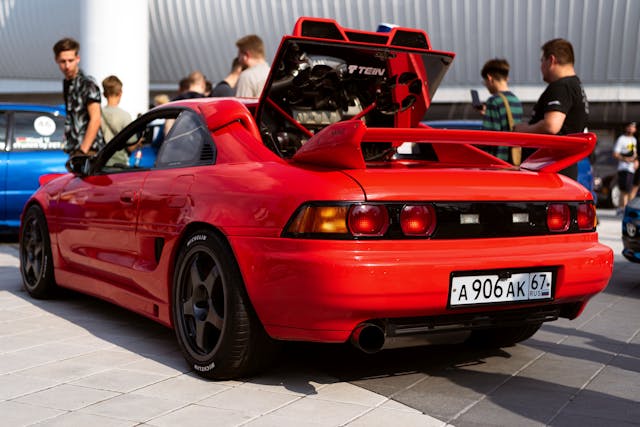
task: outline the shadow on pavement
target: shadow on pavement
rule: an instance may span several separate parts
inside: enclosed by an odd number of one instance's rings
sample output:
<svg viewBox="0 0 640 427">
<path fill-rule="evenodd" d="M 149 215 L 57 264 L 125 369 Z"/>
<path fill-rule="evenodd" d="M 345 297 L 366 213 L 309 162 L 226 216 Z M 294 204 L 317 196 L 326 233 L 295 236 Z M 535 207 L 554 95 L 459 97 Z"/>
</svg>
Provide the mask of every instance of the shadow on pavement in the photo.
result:
<svg viewBox="0 0 640 427">
<path fill-rule="evenodd" d="M 490 424 L 491 417 L 508 415 L 515 418 L 512 424 L 507 418 L 501 420 L 511 425 L 524 421 L 556 425 L 576 425 L 576 417 L 590 417 L 595 424 L 603 424 L 615 420 L 617 425 L 637 423 L 640 418 L 639 401 L 605 392 L 583 389 L 581 385 L 530 377 L 519 370 L 545 353 L 607 365 L 637 374 L 640 370 L 640 344 L 622 342 L 599 334 L 551 324 L 544 325 L 543 331 L 586 339 L 590 346 L 586 348 L 563 343 L 557 344 L 534 337 L 521 345 L 503 349 L 484 350 L 467 347 L 461 344 L 437 345 L 388 350 L 368 356 L 347 344 L 337 345 L 302 343 L 284 343 L 281 356 L 273 369 L 249 380 L 257 384 L 279 384 L 291 390 L 309 395 L 316 393 L 314 384 L 334 382 L 333 377 L 385 396 L 457 426 Z M 14 276 L 15 280 L 3 281 L 0 290 L 7 291 L 37 307 L 72 323 L 98 338 L 148 358 L 178 372 L 191 372 L 179 351 L 173 331 L 153 321 L 98 299 L 67 290 L 56 300 L 33 300 L 21 287 L 19 273 L 15 267 L 0 267 L 3 277 Z M 639 298 L 640 289 L 636 266 L 630 263 L 616 264 L 614 268 L 615 287 L 609 286 L 605 292 L 610 298 L 623 297 Z M 604 404 L 609 408 L 605 417 L 601 413 Z M 612 361 L 612 351 L 620 356 Z"/>
<path fill-rule="evenodd" d="M 282 364 L 293 366 L 302 364 L 392 399 L 459 427 L 467 425 L 517 425 L 526 421 L 550 425 L 583 425 L 584 419 L 599 419 L 599 426 L 613 419 L 617 424 L 637 422 L 640 412 L 638 401 L 599 391 L 585 390 L 580 386 L 567 385 L 560 381 L 549 381 L 524 375 L 500 371 L 499 366 L 522 359 L 522 353 L 536 352 L 521 345 L 505 349 L 479 350 L 461 345 L 439 345 L 390 350 L 370 355 L 359 353 L 345 345 L 289 344 Z M 560 346 L 550 349 L 546 343 L 544 350 L 576 358 L 576 353 L 585 354 L 585 349 L 574 349 L 570 346 Z M 607 357 L 603 352 L 587 351 L 595 361 Z M 627 369 L 639 357 L 627 357 L 623 368 Z M 603 403 L 617 409 L 603 414 Z M 524 344 L 536 346 L 536 341 L 529 340 Z M 574 423 L 575 416 L 581 419 L 579 424 Z M 594 335 L 593 340 L 603 339 Z M 516 362 L 526 364 L 526 360 Z"/>
</svg>

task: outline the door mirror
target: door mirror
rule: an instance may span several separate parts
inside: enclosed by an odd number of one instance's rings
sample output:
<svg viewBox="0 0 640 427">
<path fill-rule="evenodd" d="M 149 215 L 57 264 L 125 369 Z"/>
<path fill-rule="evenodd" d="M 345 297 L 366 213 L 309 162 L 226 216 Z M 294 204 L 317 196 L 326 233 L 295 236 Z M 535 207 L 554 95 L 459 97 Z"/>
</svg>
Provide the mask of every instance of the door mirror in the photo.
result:
<svg viewBox="0 0 640 427">
<path fill-rule="evenodd" d="M 67 170 L 77 176 L 83 177 L 89 175 L 91 168 L 91 157 L 87 155 L 75 155 L 77 156 L 70 157 L 65 166 Z"/>
</svg>

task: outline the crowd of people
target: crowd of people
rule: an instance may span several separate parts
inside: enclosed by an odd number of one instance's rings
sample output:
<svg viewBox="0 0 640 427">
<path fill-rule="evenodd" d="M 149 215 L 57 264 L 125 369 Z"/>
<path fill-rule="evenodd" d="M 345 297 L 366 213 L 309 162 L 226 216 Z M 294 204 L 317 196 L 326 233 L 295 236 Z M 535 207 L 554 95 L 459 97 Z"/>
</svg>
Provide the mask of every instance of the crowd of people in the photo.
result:
<svg viewBox="0 0 640 427">
<path fill-rule="evenodd" d="M 482 129 L 494 131 L 509 131 L 561 135 L 583 132 L 587 129 L 589 106 L 585 92 L 574 68 L 575 58 L 571 42 L 558 38 L 547 41 L 541 48 L 540 69 L 543 79 L 548 85 L 534 106 L 530 118 L 525 121 L 522 101 L 508 88 L 510 65 L 506 59 L 497 58 L 487 61 L 480 72 L 485 86 L 491 95 L 479 108 L 482 118 Z M 64 76 L 63 93 L 67 114 L 65 125 L 66 140 L 64 150 L 71 156 L 95 153 L 132 120 L 131 115 L 119 107 L 123 84 L 117 76 L 110 75 L 101 82 L 107 106 L 101 107 L 100 87 L 80 69 L 80 44 L 72 38 L 63 38 L 53 46 L 55 60 Z M 237 54 L 232 60 L 229 73 L 214 86 L 200 70 L 195 70 L 179 82 L 179 92 L 170 100 L 178 100 L 205 97 L 259 97 L 267 79 L 270 67 L 266 59 L 264 43 L 259 36 L 252 34 L 236 40 Z M 620 210 L 636 195 L 640 182 L 635 123 L 630 123 L 615 143 L 614 156 L 619 161 L 618 178 L 620 191 Z M 492 154 L 517 166 L 531 153 L 518 147 L 496 147 Z M 577 163 L 560 172 L 577 181 Z M 159 105 L 169 101 L 168 95 L 159 95 L 152 105 Z M 128 156 L 124 151 L 120 156 Z"/>
<path fill-rule="evenodd" d="M 587 131 L 589 108 L 587 97 L 574 67 L 575 59 L 573 48 L 569 41 L 562 39 L 554 39 L 545 43 L 542 47 L 540 68 L 543 79 L 548 85 L 534 106 L 531 117 L 526 124 L 522 119 L 523 115 L 522 104 L 516 95 L 510 91 L 508 86 L 509 64 L 507 60 L 498 58 L 487 61 L 481 71 L 484 84 L 491 95 L 479 108 L 483 118 L 482 129 L 496 131 L 510 131 L 547 134 L 565 135 Z M 636 122 L 626 124 L 624 133 L 618 137 L 614 145 L 613 156 L 618 162 L 617 180 L 620 191 L 617 214 L 621 216 L 627 203 L 637 195 L 640 184 L 640 170 L 636 134 L 637 130 Z M 509 151 L 506 147 L 498 147 L 492 154 L 517 166 L 530 152 L 513 146 Z M 577 163 L 559 172 L 577 180 L 578 176 Z"/>
<path fill-rule="evenodd" d="M 119 106 L 123 93 L 123 82 L 115 75 L 107 76 L 102 83 L 102 92 L 106 100 L 106 106 L 101 106 L 101 92 L 96 82 L 80 69 L 80 44 L 72 38 L 63 38 L 55 43 L 53 47 L 55 61 L 63 75 L 63 96 L 66 109 L 64 150 L 70 157 L 95 154 L 112 138 L 132 121 L 131 115 Z M 180 81 L 177 95 L 170 99 L 167 95 L 163 94 L 155 96 L 153 107 L 171 101 L 207 97 L 259 97 L 268 77 L 270 67 L 266 60 L 264 44 L 259 36 L 252 34 L 243 37 L 236 41 L 237 55 L 232 61 L 229 74 L 214 86 L 200 70 L 195 70 Z M 128 157 L 140 144 L 131 143 L 126 150 L 122 150 L 112 157 L 109 162 L 128 163 Z"/>
<path fill-rule="evenodd" d="M 541 48 L 540 70 L 543 79 L 548 85 L 535 104 L 530 118 L 527 122 L 523 121 L 523 109 L 521 101 L 508 87 L 509 63 L 504 59 L 493 59 L 484 64 L 481 73 L 484 83 L 491 96 L 482 107 L 481 112 L 483 116 L 483 130 L 510 131 L 541 134 L 564 135 L 583 132 L 587 129 L 589 109 L 587 97 L 574 67 L 575 59 L 573 48 L 570 42 L 564 39 L 558 38 L 547 41 Z M 499 146 L 495 155 L 517 166 L 532 152 L 517 147 L 505 148 Z M 575 180 L 578 178 L 577 164 L 574 164 L 559 172 Z"/>
</svg>

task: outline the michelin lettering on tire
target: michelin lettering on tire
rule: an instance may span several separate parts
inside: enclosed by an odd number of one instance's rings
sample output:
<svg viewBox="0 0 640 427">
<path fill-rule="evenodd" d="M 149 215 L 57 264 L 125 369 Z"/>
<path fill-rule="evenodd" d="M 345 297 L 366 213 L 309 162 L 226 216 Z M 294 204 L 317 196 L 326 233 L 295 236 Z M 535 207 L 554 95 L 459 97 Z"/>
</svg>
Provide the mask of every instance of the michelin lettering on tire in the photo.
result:
<svg viewBox="0 0 640 427">
<path fill-rule="evenodd" d="M 205 241 L 207 240 L 207 236 L 203 234 L 196 234 L 188 241 L 186 246 L 188 247 L 192 245 L 194 243 L 198 241 Z"/>
<path fill-rule="evenodd" d="M 215 365 L 215 362 L 212 362 L 208 365 L 203 366 L 195 364 L 194 363 L 193 367 L 196 371 L 203 372 L 208 372 L 214 369 Z"/>
</svg>

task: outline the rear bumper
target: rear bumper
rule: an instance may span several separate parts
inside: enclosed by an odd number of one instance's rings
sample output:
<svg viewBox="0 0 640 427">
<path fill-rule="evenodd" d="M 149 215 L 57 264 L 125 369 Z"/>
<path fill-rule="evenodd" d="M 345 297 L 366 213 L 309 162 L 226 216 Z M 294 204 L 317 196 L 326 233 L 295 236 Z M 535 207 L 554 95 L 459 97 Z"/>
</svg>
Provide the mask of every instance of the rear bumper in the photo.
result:
<svg viewBox="0 0 640 427">
<path fill-rule="evenodd" d="M 573 318 L 579 314 L 588 300 L 606 287 L 612 272 L 613 256 L 611 249 L 598 243 L 596 233 L 570 235 L 498 239 L 481 239 L 437 241 L 348 241 L 229 237 L 240 266 L 251 301 L 267 331 L 273 338 L 327 342 L 344 342 L 359 323 L 373 319 L 394 319 L 393 323 L 402 323 L 402 319 L 416 318 L 428 322 L 434 319 L 454 319 L 458 316 L 482 317 L 488 314 L 538 307 L 558 306 L 558 316 Z M 457 271 L 541 267 L 557 267 L 557 278 L 552 302 L 448 309 L 450 274 Z"/>
</svg>

